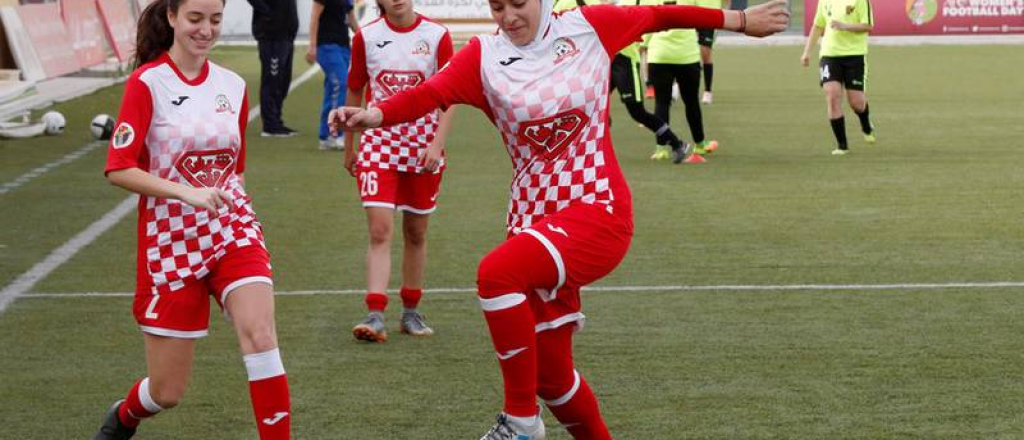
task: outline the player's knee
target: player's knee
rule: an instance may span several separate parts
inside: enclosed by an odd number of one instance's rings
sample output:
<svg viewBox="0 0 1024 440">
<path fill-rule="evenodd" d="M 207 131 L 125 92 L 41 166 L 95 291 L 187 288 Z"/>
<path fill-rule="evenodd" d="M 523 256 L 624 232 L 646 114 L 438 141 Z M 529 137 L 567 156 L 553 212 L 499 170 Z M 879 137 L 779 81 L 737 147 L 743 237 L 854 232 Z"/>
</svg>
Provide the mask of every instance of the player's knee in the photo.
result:
<svg viewBox="0 0 1024 440">
<path fill-rule="evenodd" d="M 262 353 L 277 348 L 276 334 L 272 323 L 266 322 L 247 326 L 239 332 L 240 343 L 247 353 Z"/>
<path fill-rule="evenodd" d="M 423 247 L 426 243 L 427 233 L 427 229 L 425 225 L 408 225 L 402 227 L 406 245 L 414 247 Z"/>
<path fill-rule="evenodd" d="M 371 224 L 369 227 L 369 235 L 370 243 L 374 245 L 381 245 L 390 243 L 392 236 L 392 226 L 385 223 L 379 224 Z"/>
</svg>

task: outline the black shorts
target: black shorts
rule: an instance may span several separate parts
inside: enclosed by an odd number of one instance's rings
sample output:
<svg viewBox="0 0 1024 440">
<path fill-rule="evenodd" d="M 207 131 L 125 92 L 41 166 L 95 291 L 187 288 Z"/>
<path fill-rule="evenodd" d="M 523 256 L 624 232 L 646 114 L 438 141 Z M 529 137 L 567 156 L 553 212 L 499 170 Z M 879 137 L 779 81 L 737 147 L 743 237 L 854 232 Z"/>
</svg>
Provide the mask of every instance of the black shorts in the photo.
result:
<svg viewBox="0 0 1024 440">
<path fill-rule="evenodd" d="M 639 63 L 621 54 L 616 54 L 612 61 L 610 78 L 611 82 L 610 87 L 610 91 L 618 90 L 622 101 L 624 102 L 631 101 L 639 102 L 643 100 L 643 89 L 640 80 Z"/>
<path fill-rule="evenodd" d="M 707 29 L 705 30 L 697 30 L 698 40 L 699 45 L 711 48 L 715 41 L 715 29 Z"/>
<path fill-rule="evenodd" d="M 867 73 L 865 56 L 861 55 L 853 55 L 855 56 L 822 57 L 820 61 L 820 69 L 819 73 L 820 85 L 832 81 L 840 82 L 847 90 L 857 90 L 861 91 L 865 90 Z"/>
</svg>

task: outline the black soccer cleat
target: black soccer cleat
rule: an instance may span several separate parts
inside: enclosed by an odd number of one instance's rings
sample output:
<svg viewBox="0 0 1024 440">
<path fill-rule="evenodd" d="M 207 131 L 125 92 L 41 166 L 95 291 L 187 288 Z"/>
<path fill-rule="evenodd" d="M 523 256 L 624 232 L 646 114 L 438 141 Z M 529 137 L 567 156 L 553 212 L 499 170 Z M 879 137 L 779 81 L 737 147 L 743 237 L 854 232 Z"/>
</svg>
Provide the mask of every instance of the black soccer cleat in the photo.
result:
<svg viewBox="0 0 1024 440">
<path fill-rule="evenodd" d="M 104 421 L 98 433 L 93 436 L 91 440 L 128 440 L 135 434 L 136 430 L 123 425 L 119 417 L 119 409 L 125 400 L 117 400 L 108 410 L 104 417 Z"/>
</svg>

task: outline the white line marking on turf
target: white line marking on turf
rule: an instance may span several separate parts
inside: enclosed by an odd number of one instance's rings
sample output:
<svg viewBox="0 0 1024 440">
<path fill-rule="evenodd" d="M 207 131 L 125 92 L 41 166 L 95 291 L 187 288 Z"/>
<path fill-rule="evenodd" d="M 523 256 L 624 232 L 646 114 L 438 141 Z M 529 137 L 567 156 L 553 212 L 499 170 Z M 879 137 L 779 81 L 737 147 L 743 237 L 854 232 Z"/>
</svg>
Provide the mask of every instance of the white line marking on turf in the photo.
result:
<svg viewBox="0 0 1024 440">
<path fill-rule="evenodd" d="M 15 179 L 0 186 L 0 195 L 5 194 L 23 185 L 31 180 L 56 168 L 74 161 L 97 148 L 106 145 L 106 141 L 92 141 L 75 151 L 68 154 L 57 160 L 38 167 L 20 176 Z"/>
<path fill-rule="evenodd" d="M 911 283 L 889 284 L 803 284 L 781 285 L 671 285 L 649 286 L 606 286 L 584 287 L 585 292 L 661 292 L 694 291 L 704 292 L 711 291 L 804 291 L 813 290 L 836 291 L 865 290 L 933 290 L 963 288 L 974 289 L 1024 288 L 1024 282 L 963 282 L 961 283 Z M 69 297 L 73 298 L 92 297 L 130 297 L 135 294 L 128 292 L 69 292 L 67 293 L 33 293 L 24 295 L 23 298 L 50 298 Z M 277 296 L 349 295 L 365 294 L 365 289 L 344 289 L 340 290 L 315 290 L 281 291 L 275 292 Z M 442 288 L 424 289 L 424 293 L 469 293 L 476 292 L 476 288 Z"/>
<path fill-rule="evenodd" d="M 29 271 L 21 275 L 0 292 L 0 315 L 4 312 L 9 304 L 23 296 L 33 288 L 36 283 L 40 281 L 75 255 L 120 221 L 125 216 L 130 213 L 137 202 L 137 196 L 133 195 L 125 199 L 112 210 L 81 232 L 58 248 L 53 251 L 42 261 L 33 266 Z M 313 66 L 293 81 L 288 90 L 293 90 L 304 82 L 313 77 L 319 70 L 319 66 Z M 251 123 L 259 114 L 258 106 L 250 111 L 248 122 Z"/>
</svg>

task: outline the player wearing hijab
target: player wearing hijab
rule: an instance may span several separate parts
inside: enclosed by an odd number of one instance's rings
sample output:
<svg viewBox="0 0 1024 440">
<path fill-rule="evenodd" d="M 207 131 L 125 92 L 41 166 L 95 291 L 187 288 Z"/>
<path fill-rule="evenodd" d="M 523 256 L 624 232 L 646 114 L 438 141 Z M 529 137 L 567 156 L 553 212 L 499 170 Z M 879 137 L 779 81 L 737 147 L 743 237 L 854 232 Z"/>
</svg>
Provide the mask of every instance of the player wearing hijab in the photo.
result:
<svg viewBox="0 0 1024 440">
<path fill-rule="evenodd" d="M 575 439 L 610 440 L 593 391 L 572 364 L 572 334 L 583 325 L 579 289 L 609 274 L 625 256 L 633 230 L 631 195 L 612 148 L 608 124 L 608 81 L 612 56 L 644 34 L 677 27 L 724 28 L 761 36 L 785 30 L 789 18 L 780 0 L 739 12 L 680 6 L 624 7 L 597 5 L 553 15 L 551 0 L 492 0 L 489 7 L 500 32 L 472 39 L 442 71 L 423 84 L 392 97 L 372 109 L 342 108 L 335 112 L 334 123 L 353 129 L 394 125 L 455 104 L 468 104 L 483 110 L 499 130 L 514 167 L 507 221 L 508 239 L 482 259 L 477 273 L 478 295 L 503 375 L 505 395 L 503 411 L 483 440 L 538 440 L 546 437 L 536 400 L 538 396 Z"/>
</svg>

